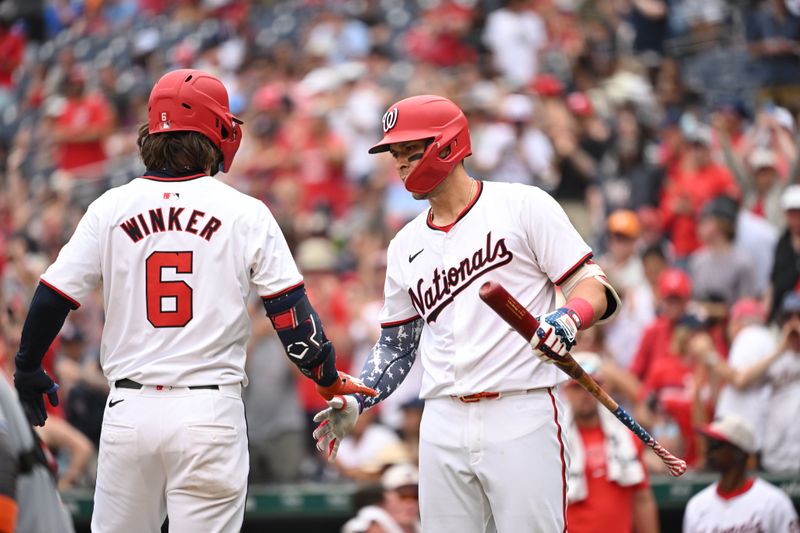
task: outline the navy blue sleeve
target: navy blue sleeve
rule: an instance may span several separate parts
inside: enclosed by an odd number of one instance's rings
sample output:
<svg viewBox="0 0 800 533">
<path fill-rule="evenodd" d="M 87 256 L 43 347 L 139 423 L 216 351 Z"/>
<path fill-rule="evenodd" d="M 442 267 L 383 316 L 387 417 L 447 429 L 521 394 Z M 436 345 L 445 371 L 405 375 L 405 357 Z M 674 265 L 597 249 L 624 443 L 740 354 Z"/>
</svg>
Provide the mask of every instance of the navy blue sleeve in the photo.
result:
<svg viewBox="0 0 800 533">
<path fill-rule="evenodd" d="M 290 361 L 296 365 L 302 373 L 321 386 L 331 386 L 338 377 L 334 345 L 327 339 L 320 319 L 307 297 L 304 286 L 300 286 L 274 297 L 262 300 L 266 312 L 283 344 Z"/>
<path fill-rule="evenodd" d="M 378 396 L 372 397 L 358 396 L 363 409 L 371 407 L 388 397 L 392 392 L 396 390 L 408 374 L 415 360 L 417 350 L 424 323 L 423 318 L 418 318 L 405 324 L 383 327 L 380 336 L 362 370 L 360 377 L 364 384 L 376 390 Z"/>
<path fill-rule="evenodd" d="M 52 289 L 43 284 L 39 283 L 34 294 L 22 331 L 19 351 L 16 356 L 16 368 L 25 371 L 33 371 L 40 367 L 43 357 L 58 334 L 70 310 L 74 309 L 75 305 Z"/>
</svg>

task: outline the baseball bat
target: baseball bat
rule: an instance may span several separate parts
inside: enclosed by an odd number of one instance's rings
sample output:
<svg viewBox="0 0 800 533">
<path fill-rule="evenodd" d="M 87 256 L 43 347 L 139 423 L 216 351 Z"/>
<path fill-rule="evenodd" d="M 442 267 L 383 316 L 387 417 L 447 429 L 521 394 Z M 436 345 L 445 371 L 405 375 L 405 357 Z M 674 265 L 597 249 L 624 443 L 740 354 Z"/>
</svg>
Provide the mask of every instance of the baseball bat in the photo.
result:
<svg viewBox="0 0 800 533">
<path fill-rule="evenodd" d="M 576 381 L 610 411 L 646 445 L 652 449 L 666 465 L 671 475 L 677 477 L 682 475 L 687 468 L 685 461 L 673 455 L 660 444 L 629 414 L 589 375 L 582 368 L 570 354 L 566 354 L 562 361 L 553 361 L 556 366 Z M 523 337 L 529 342 L 536 333 L 539 324 L 536 318 L 527 311 L 500 283 L 489 281 L 482 285 L 479 292 L 480 298 Z"/>
</svg>

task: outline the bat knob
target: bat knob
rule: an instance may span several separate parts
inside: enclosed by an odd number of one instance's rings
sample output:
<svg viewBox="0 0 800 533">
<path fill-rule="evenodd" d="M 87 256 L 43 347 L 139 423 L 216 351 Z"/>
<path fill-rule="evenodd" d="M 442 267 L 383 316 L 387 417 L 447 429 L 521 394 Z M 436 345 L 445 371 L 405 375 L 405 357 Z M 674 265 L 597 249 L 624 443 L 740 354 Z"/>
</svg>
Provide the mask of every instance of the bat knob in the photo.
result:
<svg viewBox="0 0 800 533">
<path fill-rule="evenodd" d="M 487 281 L 482 284 L 479 290 L 479 295 L 481 299 L 486 300 L 490 295 L 493 291 L 496 286 L 496 283 L 492 281 Z"/>
</svg>

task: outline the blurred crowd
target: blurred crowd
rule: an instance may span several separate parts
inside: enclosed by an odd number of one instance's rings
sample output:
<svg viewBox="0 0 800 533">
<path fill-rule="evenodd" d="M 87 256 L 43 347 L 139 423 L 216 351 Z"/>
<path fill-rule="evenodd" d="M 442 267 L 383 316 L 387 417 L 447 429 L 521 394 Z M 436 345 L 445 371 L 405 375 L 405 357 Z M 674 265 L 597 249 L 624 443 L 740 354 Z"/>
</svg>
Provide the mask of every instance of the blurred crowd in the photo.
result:
<svg viewBox="0 0 800 533">
<path fill-rule="evenodd" d="M 140 176 L 135 140 L 152 84 L 168 69 L 190 67 L 210 71 L 224 81 L 231 96 L 231 110 L 244 120 L 244 139 L 231 172 L 217 177 L 267 203 L 282 227 L 343 367 L 357 375 L 378 335 L 386 246 L 397 229 L 427 206 L 405 191 L 388 158 L 370 157 L 366 149 L 380 137 L 381 116 L 389 103 L 407 95 L 434 93 L 450 97 L 466 111 L 471 127 L 473 155 L 465 161 L 470 174 L 480 179 L 528 183 L 547 190 L 559 201 L 622 296 L 623 309 L 611 325 L 582 332 L 577 350 L 601 356 L 600 380 L 664 445 L 699 470 L 704 467 L 703 443 L 693 429 L 731 410 L 752 422 L 759 440 L 758 467 L 774 472 L 800 472 L 800 431 L 791 416 L 800 410 L 800 198 L 797 119 L 800 112 L 800 4 L 792 0 L 295 0 L 291 1 L 191 0 L 48 0 L 0 4 L 0 300 L 0 367 L 11 368 L 27 306 L 40 275 L 67 240 L 88 203 L 108 188 Z M 342 444 L 336 464 L 324 465 L 313 449 L 310 418 L 325 405 L 310 382 L 294 372 L 259 303 L 254 299 L 246 394 L 253 483 L 351 479 L 376 482 L 389 464 L 414 462 L 423 402 L 417 399 L 420 365 L 390 399 L 361 417 L 355 433 Z M 60 487 L 90 486 L 108 385 L 98 366 L 103 314 L 100 290 L 72 315 L 44 362 L 61 385 L 61 399 L 40 435 L 61 462 Z M 643 456 L 649 472 L 665 472 L 656 456 Z"/>
</svg>

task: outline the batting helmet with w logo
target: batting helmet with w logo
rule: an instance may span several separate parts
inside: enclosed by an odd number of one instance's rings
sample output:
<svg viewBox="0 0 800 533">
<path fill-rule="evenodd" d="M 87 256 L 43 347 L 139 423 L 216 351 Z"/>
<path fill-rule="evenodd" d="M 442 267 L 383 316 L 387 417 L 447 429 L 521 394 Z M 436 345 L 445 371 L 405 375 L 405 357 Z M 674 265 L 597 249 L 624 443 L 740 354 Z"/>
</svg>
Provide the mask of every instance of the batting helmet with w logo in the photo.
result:
<svg viewBox="0 0 800 533">
<path fill-rule="evenodd" d="M 412 192 L 425 194 L 429 192 L 448 176 L 454 167 L 472 152 L 467 120 L 461 109 L 451 101 L 443 97 L 435 95 L 422 95 L 404 99 L 392 105 L 382 118 L 384 137 L 368 151 L 373 154 L 388 151 L 389 144 L 419 140 L 429 141 L 421 160 L 405 180 L 405 187 Z"/>
</svg>

